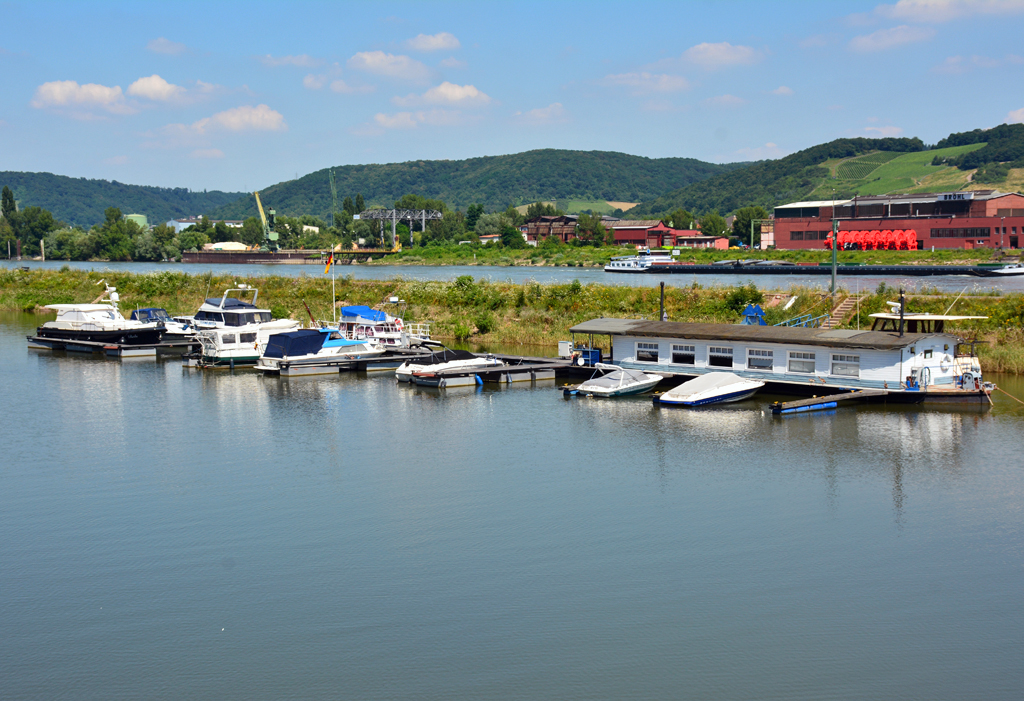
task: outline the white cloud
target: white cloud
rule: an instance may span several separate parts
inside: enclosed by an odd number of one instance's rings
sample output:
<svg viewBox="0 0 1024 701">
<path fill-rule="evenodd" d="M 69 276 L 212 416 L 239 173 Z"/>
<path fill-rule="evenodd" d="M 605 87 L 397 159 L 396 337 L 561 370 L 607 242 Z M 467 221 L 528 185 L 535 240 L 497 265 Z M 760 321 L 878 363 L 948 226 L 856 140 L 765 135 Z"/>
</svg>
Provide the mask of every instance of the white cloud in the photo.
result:
<svg viewBox="0 0 1024 701">
<path fill-rule="evenodd" d="M 127 90 L 128 95 L 147 98 L 151 100 L 167 102 L 179 97 L 185 93 L 185 88 L 170 83 L 155 73 L 154 75 L 147 77 L 141 78 L 132 83 Z"/>
<path fill-rule="evenodd" d="M 966 73 L 976 69 L 992 69 L 1012 65 L 1019 65 L 1024 64 L 1024 57 L 1010 54 L 1000 59 L 976 55 L 966 58 L 960 55 L 948 57 L 945 61 L 931 70 L 936 73 L 954 75 Z"/>
<path fill-rule="evenodd" d="M 447 32 L 443 32 L 433 35 L 420 34 L 407 42 L 409 48 L 419 51 L 423 51 L 452 50 L 460 48 L 461 44 L 455 36 Z"/>
<path fill-rule="evenodd" d="M 872 52 L 885 50 L 908 44 L 927 40 L 933 37 L 935 33 L 934 29 L 922 27 L 913 27 L 906 25 L 901 25 L 896 27 L 879 30 L 871 34 L 854 37 L 849 43 L 850 48 L 859 52 Z"/>
<path fill-rule="evenodd" d="M 538 125 L 559 123 L 568 121 L 568 114 L 561 103 L 555 102 L 548 106 L 541 108 L 537 108 L 523 112 L 515 112 L 513 115 L 518 121 L 529 124 Z"/>
<path fill-rule="evenodd" d="M 1006 119 L 1008 123 L 1024 123 L 1024 108 L 1023 108 L 1009 112 Z"/>
<path fill-rule="evenodd" d="M 442 67 L 457 69 L 462 69 L 466 68 L 468 64 L 464 61 L 457 59 L 454 57 L 449 57 L 439 62 Z"/>
<path fill-rule="evenodd" d="M 175 42 L 162 37 L 149 41 L 146 46 L 147 50 L 155 53 L 169 55 L 177 55 L 186 52 L 188 47 L 184 44 L 176 42 Z"/>
<path fill-rule="evenodd" d="M 37 109 L 54 108 L 97 107 L 116 114 L 129 114 L 136 111 L 124 102 L 124 97 L 120 86 L 110 87 L 92 83 L 79 85 L 76 81 L 53 81 L 42 84 L 37 89 L 34 97 L 30 104 Z"/>
<path fill-rule="evenodd" d="M 710 107 L 715 107 L 732 108 L 741 106 L 747 103 L 745 99 L 729 94 L 712 97 L 704 100 L 703 104 Z"/>
<path fill-rule="evenodd" d="M 866 132 L 873 132 L 873 134 L 869 134 L 869 136 L 883 137 L 896 137 L 902 134 L 904 130 L 902 128 L 893 126 L 883 126 L 879 127 L 867 127 L 863 130 Z"/>
<path fill-rule="evenodd" d="M 762 56 L 759 52 L 750 47 L 721 42 L 722 43 L 701 43 L 686 50 L 681 56 L 684 60 L 709 70 L 738 65 L 748 65 L 758 62 Z"/>
<path fill-rule="evenodd" d="M 736 151 L 735 155 L 746 161 L 752 161 L 781 158 L 787 154 L 773 142 L 766 142 L 763 146 L 750 148 L 741 148 Z"/>
<path fill-rule="evenodd" d="M 276 57 L 268 54 L 260 58 L 263 65 L 271 67 L 284 66 L 305 67 L 315 67 L 322 64 L 323 60 L 305 54 L 299 55 L 292 55 Z"/>
<path fill-rule="evenodd" d="M 795 93 L 791 88 L 783 85 L 771 91 L 773 95 L 782 96 L 791 96 Z"/>
<path fill-rule="evenodd" d="M 348 60 L 348 66 L 354 69 L 381 76 L 406 80 L 413 82 L 425 82 L 429 80 L 431 73 L 430 69 L 422 63 L 407 56 L 388 54 L 381 51 L 372 51 L 368 52 L 359 52 Z"/>
<path fill-rule="evenodd" d="M 943 23 L 962 18 L 982 15 L 993 16 L 1008 16 L 1024 13 L 1024 0 L 900 0 L 895 5 L 880 5 L 874 9 L 876 13 L 886 18 L 923 23 Z"/>
<path fill-rule="evenodd" d="M 493 101 L 490 97 L 472 85 L 462 86 L 445 81 L 440 85 L 429 89 L 422 95 L 411 94 L 405 97 L 396 97 L 392 99 L 393 103 L 400 106 L 409 106 L 421 104 L 484 105 Z"/>
<path fill-rule="evenodd" d="M 376 89 L 372 86 L 365 85 L 359 86 L 352 86 L 341 79 L 335 79 L 330 84 L 330 88 L 333 92 L 343 94 L 365 93 L 372 92 Z"/>
<path fill-rule="evenodd" d="M 631 88 L 635 94 L 674 92 L 688 89 L 692 86 L 684 76 L 665 74 L 657 74 L 646 72 L 632 72 L 628 73 L 606 75 L 602 82 L 606 85 L 613 86 L 621 86 Z"/>
<path fill-rule="evenodd" d="M 324 87 L 327 82 L 327 76 L 321 75 L 308 74 L 303 79 L 303 86 L 308 89 L 318 90 Z"/>
<path fill-rule="evenodd" d="M 210 117 L 199 120 L 191 125 L 192 130 L 199 133 L 205 133 L 211 130 L 221 129 L 229 131 L 283 131 L 288 129 L 282 114 L 262 103 L 255 107 L 249 106 L 241 106 L 218 113 Z"/>
<path fill-rule="evenodd" d="M 190 153 L 190 157 L 198 159 L 218 159 L 224 157 L 224 152 L 219 149 L 213 148 L 208 149 L 195 149 Z"/>
<path fill-rule="evenodd" d="M 409 112 L 410 111 L 400 112 L 390 115 L 379 113 L 375 115 L 374 120 L 377 125 L 385 129 L 412 129 L 422 124 L 430 126 L 457 126 L 466 122 L 461 112 L 437 109 L 436 110 Z"/>
</svg>

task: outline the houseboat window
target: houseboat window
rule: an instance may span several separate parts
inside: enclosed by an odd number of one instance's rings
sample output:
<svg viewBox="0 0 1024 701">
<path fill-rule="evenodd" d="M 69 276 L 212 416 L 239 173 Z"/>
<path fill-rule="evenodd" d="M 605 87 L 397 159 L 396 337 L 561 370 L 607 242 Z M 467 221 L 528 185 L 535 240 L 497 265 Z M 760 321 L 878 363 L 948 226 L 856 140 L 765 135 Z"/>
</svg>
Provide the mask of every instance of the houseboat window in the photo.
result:
<svg viewBox="0 0 1024 701">
<path fill-rule="evenodd" d="M 244 325 L 244 314 L 228 313 L 224 315 L 225 325 L 228 326 L 239 326 Z"/>
<path fill-rule="evenodd" d="M 769 350 L 753 349 L 748 349 L 747 367 L 750 369 L 765 370 L 773 370 L 773 351 Z"/>
<path fill-rule="evenodd" d="M 194 318 L 199 321 L 204 321 L 223 322 L 224 320 L 223 315 L 218 312 L 212 312 L 198 311 Z"/>
<path fill-rule="evenodd" d="M 674 364 L 691 365 L 695 365 L 695 347 L 691 345 L 672 344 L 672 358 L 671 362 Z"/>
<path fill-rule="evenodd" d="M 254 312 L 255 321 L 258 323 L 266 323 L 272 321 L 272 314 L 268 310 L 263 312 Z"/>
<path fill-rule="evenodd" d="M 723 347 L 709 346 L 708 351 L 709 355 L 708 360 L 708 365 L 718 367 L 733 367 L 733 349 L 730 347 Z"/>
<path fill-rule="evenodd" d="M 657 363 L 659 359 L 659 344 L 655 343 L 641 342 L 636 342 L 636 358 L 637 362 L 648 362 Z"/>
<path fill-rule="evenodd" d="M 236 344 L 236 334 L 223 334 L 221 338 L 222 344 Z"/>
<path fill-rule="evenodd" d="M 923 355 L 924 359 L 931 359 L 933 356 L 933 351 L 932 349 L 928 349 L 923 352 Z"/>
<path fill-rule="evenodd" d="M 860 360 L 859 355 L 850 355 L 832 354 L 832 375 L 848 377 L 859 377 Z"/>
<path fill-rule="evenodd" d="M 257 334 L 255 333 L 240 333 L 239 336 L 239 343 L 252 343 L 256 342 Z"/>
<path fill-rule="evenodd" d="M 813 374 L 815 371 L 815 353 L 790 351 L 789 355 L 788 366 L 788 371 L 794 373 L 800 373 Z"/>
</svg>

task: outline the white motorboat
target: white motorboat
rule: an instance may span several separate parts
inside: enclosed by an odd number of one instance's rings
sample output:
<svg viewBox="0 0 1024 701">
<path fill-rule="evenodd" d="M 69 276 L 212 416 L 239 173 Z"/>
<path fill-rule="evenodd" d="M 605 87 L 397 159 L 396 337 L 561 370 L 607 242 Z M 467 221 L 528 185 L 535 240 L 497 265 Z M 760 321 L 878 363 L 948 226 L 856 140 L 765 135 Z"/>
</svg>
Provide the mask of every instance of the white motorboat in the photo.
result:
<svg viewBox="0 0 1024 701">
<path fill-rule="evenodd" d="M 990 274 L 1003 276 L 1024 275 L 1024 263 L 1018 262 L 1019 263 L 1009 264 L 998 268 L 992 269 L 988 271 Z"/>
<path fill-rule="evenodd" d="M 59 349 L 75 342 L 116 344 L 123 345 L 145 345 L 161 343 L 165 332 L 165 324 L 160 320 L 143 322 L 135 319 L 125 319 L 118 308 L 119 296 L 115 287 L 107 286 L 103 296 L 108 296 L 110 303 L 76 304 L 53 304 L 45 307 L 57 311 L 57 318 L 37 328 L 35 340 L 41 347 Z"/>
<path fill-rule="evenodd" d="M 137 308 L 131 312 L 130 320 L 135 320 L 141 323 L 162 323 L 165 328 L 163 335 L 163 343 L 187 343 L 194 342 L 196 338 L 196 329 L 190 324 L 184 321 L 179 321 L 171 317 L 164 308 Z"/>
<path fill-rule="evenodd" d="M 711 372 L 688 381 L 655 398 L 655 402 L 663 404 L 695 407 L 718 403 L 725 403 L 739 401 L 749 397 L 766 384 L 762 381 L 743 378 L 733 373 L 725 372 Z"/>
<path fill-rule="evenodd" d="M 352 340 L 371 339 L 383 345 L 394 348 L 404 348 L 430 340 L 430 323 L 406 324 L 401 316 L 404 306 L 395 310 L 395 315 L 383 309 L 376 309 L 363 305 L 341 306 L 341 319 L 336 323 L 320 322 L 324 325 L 336 326 L 344 338 Z M 379 306 L 405 304 L 396 297 L 389 297 Z"/>
<path fill-rule="evenodd" d="M 446 371 L 462 371 L 469 372 L 502 365 L 502 361 L 490 355 L 484 356 L 478 356 L 468 351 L 445 349 L 432 353 L 430 357 L 407 361 L 395 370 L 396 378 L 401 382 L 412 382 L 429 386 L 437 386 L 436 379 L 436 373 L 442 373 Z M 417 375 L 430 376 L 435 377 L 417 377 Z"/>
<path fill-rule="evenodd" d="M 643 393 L 653 388 L 663 379 L 662 375 L 647 373 L 637 370 L 625 369 L 615 365 L 600 363 L 596 363 L 595 368 L 601 370 L 610 370 L 605 374 L 589 379 L 574 387 L 567 387 L 562 391 L 566 396 L 579 395 L 603 397 L 624 396 Z"/>
<path fill-rule="evenodd" d="M 197 338 L 201 346 L 200 352 L 184 356 L 184 361 L 189 367 L 233 367 L 237 365 L 254 365 L 259 359 L 270 337 L 275 334 L 298 330 L 299 322 L 288 319 L 273 320 L 271 310 L 258 308 L 255 303 L 259 290 L 241 283 L 237 288 L 227 289 L 221 298 L 207 298 L 194 317 L 193 322 L 199 330 Z M 246 302 L 228 295 L 233 292 L 242 293 L 253 292 L 252 302 Z"/>
<path fill-rule="evenodd" d="M 350 361 L 379 356 L 387 350 L 385 346 L 371 339 L 361 340 L 344 339 L 338 329 L 322 328 L 318 329 L 304 329 L 275 334 L 270 337 L 255 369 L 265 373 L 288 376 L 336 373 L 350 365 Z"/>
</svg>

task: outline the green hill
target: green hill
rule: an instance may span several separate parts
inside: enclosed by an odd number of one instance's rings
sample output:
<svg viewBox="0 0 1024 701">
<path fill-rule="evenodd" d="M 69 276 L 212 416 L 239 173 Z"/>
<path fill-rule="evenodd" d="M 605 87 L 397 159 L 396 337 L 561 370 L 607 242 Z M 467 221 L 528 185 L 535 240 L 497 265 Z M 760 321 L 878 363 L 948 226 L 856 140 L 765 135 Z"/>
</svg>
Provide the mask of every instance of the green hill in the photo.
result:
<svg viewBox="0 0 1024 701">
<path fill-rule="evenodd" d="M 631 215 L 659 215 L 681 208 L 700 213 L 717 210 L 723 215 L 745 206 L 759 205 L 769 208 L 788 202 L 898 193 L 932 192 L 999 187 L 1006 190 L 1024 187 L 1024 124 L 1005 124 L 991 129 L 952 134 L 929 149 L 918 139 L 841 139 L 804 150 L 778 160 L 761 162 L 714 177 L 695 186 L 688 186 L 640 204 L 630 211 Z"/>
<path fill-rule="evenodd" d="M 13 192 L 20 208 L 38 206 L 50 211 L 57 220 L 85 227 L 104 221 L 104 209 L 117 206 L 124 214 L 135 213 L 146 215 L 151 224 L 164 222 L 176 217 L 199 214 L 237 199 L 243 194 L 216 191 L 198 192 L 182 188 L 165 188 L 124 184 L 116 181 L 95 180 L 42 173 L 0 171 L 0 186 L 7 185 Z"/>
<path fill-rule="evenodd" d="M 390 206 L 405 194 L 413 193 L 429 199 L 440 199 L 453 208 L 465 209 L 471 204 L 480 203 L 489 211 L 541 200 L 588 202 L 620 201 L 638 202 L 737 168 L 743 164 L 719 165 L 686 158 L 648 158 L 613 152 L 544 149 L 508 155 L 457 160 L 412 161 L 403 163 L 339 166 L 334 168 L 340 208 L 342 198 L 362 194 L 367 206 L 378 205 Z M 261 190 L 261 200 L 287 216 L 310 214 L 326 218 L 332 209 L 328 170 L 323 169 L 294 180 L 280 183 Z M 212 217 L 237 218 L 255 215 L 255 199 L 250 196 L 210 211 Z"/>
</svg>

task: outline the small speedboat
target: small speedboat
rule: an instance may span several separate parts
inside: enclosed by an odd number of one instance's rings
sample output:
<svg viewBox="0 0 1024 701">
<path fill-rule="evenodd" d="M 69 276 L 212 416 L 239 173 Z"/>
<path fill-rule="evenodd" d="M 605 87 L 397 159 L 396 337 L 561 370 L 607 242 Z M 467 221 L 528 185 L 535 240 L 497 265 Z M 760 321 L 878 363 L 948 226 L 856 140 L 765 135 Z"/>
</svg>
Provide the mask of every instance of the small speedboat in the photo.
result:
<svg viewBox="0 0 1024 701">
<path fill-rule="evenodd" d="M 255 369 L 266 374 L 276 374 L 287 376 L 336 373 L 349 366 L 351 361 L 380 356 L 386 351 L 386 347 L 372 339 L 354 340 L 345 339 L 337 328 L 303 329 L 271 335 Z"/>
<path fill-rule="evenodd" d="M 605 397 L 632 395 L 642 393 L 651 389 L 663 379 L 661 375 L 645 373 L 638 370 L 625 369 L 615 365 L 598 363 L 594 367 L 599 370 L 611 370 L 605 374 L 590 379 L 574 387 L 567 387 L 562 391 L 565 396 L 579 395 Z"/>
<path fill-rule="evenodd" d="M 730 372 L 711 372 L 684 383 L 654 398 L 656 403 L 694 407 L 717 403 L 725 403 L 739 401 L 749 397 L 766 384 L 762 381 L 746 379 Z"/>
<path fill-rule="evenodd" d="M 431 354 L 428 358 L 422 358 L 405 362 L 395 371 L 396 378 L 401 382 L 412 382 L 429 386 L 438 386 L 436 381 L 440 379 L 436 374 L 448 371 L 461 371 L 468 372 L 503 365 L 502 361 L 492 356 L 478 356 L 468 351 L 444 349 Z"/>
<path fill-rule="evenodd" d="M 132 311 L 130 319 L 144 324 L 153 323 L 162 323 L 165 328 L 162 341 L 166 343 L 189 343 L 196 340 L 196 329 L 187 322 L 178 321 L 170 316 L 164 308 L 139 308 Z"/>
<path fill-rule="evenodd" d="M 1024 264 L 1019 262 L 1014 264 L 1009 264 L 989 271 L 990 273 L 998 275 L 1024 275 Z"/>
</svg>

